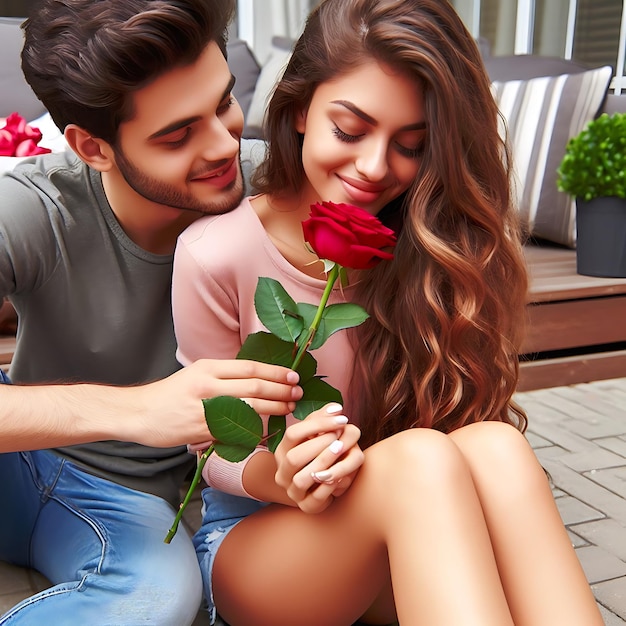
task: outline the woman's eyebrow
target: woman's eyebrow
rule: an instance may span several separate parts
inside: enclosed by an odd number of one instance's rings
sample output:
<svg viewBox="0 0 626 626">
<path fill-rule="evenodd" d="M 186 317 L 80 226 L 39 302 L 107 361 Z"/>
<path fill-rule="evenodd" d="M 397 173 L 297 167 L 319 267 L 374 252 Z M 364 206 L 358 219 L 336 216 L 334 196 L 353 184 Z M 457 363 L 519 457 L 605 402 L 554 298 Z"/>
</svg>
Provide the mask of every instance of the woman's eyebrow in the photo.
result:
<svg viewBox="0 0 626 626">
<path fill-rule="evenodd" d="M 330 103 L 345 107 L 354 114 L 372 126 L 377 126 L 378 122 L 373 118 L 358 107 L 352 102 L 344 100 L 335 100 Z M 426 122 L 416 122 L 418 123 L 408 125 L 403 127 L 402 130 L 421 130 L 426 128 Z"/>
</svg>

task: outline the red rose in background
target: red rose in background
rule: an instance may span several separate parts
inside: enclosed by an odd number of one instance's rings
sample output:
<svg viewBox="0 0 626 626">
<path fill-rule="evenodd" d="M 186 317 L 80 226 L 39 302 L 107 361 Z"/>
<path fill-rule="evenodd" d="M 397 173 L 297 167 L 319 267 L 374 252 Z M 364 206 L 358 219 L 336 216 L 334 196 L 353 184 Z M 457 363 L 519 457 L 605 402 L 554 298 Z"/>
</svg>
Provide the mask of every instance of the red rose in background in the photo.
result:
<svg viewBox="0 0 626 626">
<path fill-rule="evenodd" d="M 41 140 L 42 135 L 39 129 L 28 125 L 23 117 L 14 111 L 6 120 L 5 126 L 0 129 L 0 156 L 13 156 L 20 157 L 37 155 L 51 152 L 51 150 L 36 144 Z"/>
<path fill-rule="evenodd" d="M 324 259 L 335 262 L 343 267 L 357 269 L 370 269 L 382 260 L 391 260 L 394 255 L 381 249 L 396 245 L 396 237 L 393 231 L 382 224 L 378 218 L 358 207 L 341 203 L 324 202 L 311 205 L 310 218 L 302 223 L 305 239 L 320 259 Z"/>
</svg>

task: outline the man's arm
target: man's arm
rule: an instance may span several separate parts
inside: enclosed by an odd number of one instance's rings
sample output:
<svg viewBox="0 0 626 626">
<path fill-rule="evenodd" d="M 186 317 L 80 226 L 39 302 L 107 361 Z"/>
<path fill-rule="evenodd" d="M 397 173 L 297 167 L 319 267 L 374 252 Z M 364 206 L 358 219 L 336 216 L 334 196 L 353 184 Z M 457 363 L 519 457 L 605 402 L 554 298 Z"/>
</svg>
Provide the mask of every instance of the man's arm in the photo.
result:
<svg viewBox="0 0 626 626">
<path fill-rule="evenodd" d="M 242 360 L 201 360 L 160 381 L 133 387 L 118 387 L 90 384 L 54 385 L 44 386 L 0 385 L 0 452 L 38 449 L 103 440 L 119 440 L 157 447 L 166 447 L 204 442 L 211 438 L 204 417 L 202 399 L 222 395 L 244 398 L 260 413 L 285 414 L 294 409 L 293 402 L 301 397 L 302 391 L 297 385 L 298 375 L 283 367 Z"/>
</svg>

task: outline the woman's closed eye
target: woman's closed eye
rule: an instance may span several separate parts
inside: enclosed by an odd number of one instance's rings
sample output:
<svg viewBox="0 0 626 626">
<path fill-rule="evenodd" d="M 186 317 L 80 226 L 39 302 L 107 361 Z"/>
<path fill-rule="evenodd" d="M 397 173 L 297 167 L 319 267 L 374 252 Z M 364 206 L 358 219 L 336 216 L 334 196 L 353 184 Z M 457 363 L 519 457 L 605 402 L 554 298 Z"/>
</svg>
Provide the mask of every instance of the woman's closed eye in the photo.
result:
<svg viewBox="0 0 626 626">
<path fill-rule="evenodd" d="M 418 158 L 422 156 L 424 152 L 424 143 L 422 140 L 417 146 L 413 147 L 407 147 L 402 144 L 398 143 L 395 144 L 395 148 L 399 154 L 405 157 L 412 159 Z"/>
<path fill-rule="evenodd" d="M 407 158 L 412 159 L 418 158 L 423 155 L 424 147 L 424 141 L 422 140 L 416 145 L 411 147 L 398 142 L 394 142 L 395 150 L 401 155 Z M 335 125 L 332 131 L 333 135 L 339 140 L 345 143 L 355 143 L 365 136 L 366 133 L 352 134 L 347 133 L 336 125 Z"/>
<path fill-rule="evenodd" d="M 332 131 L 333 134 L 336 138 L 345 143 L 353 143 L 357 141 L 365 135 L 365 133 L 354 135 L 349 134 L 345 132 L 335 125 Z"/>
</svg>

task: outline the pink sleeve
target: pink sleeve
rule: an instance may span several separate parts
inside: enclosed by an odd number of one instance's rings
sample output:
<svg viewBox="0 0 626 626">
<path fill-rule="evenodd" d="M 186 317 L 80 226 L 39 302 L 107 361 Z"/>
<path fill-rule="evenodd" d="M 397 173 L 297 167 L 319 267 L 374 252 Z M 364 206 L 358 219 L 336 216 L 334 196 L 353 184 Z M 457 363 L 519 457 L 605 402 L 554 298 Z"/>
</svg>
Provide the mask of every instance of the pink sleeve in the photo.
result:
<svg viewBox="0 0 626 626">
<path fill-rule="evenodd" d="M 236 305 L 222 287 L 214 279 L 212 275 L 203 268 L 189 251 L 184 241 L 179 239 L 174 258 L 172 290 L 172 302 L 174 326 L 177 343 L 177 359 L 183 365 L 187 365 L 201 358 L 226 359 L 234 359 L 241 346 L 239 330 L 239 322 Z"/>
<path fill-rule="evenodd" d="M 177 358 L 181 364 L 187 365 L 201 358 L 226 359 L 234 358 L 241 346 L 237 305 L 227 293 L 225 287 L 219 284 L 211 273 L 205 270 L 202 264 L 206 259 L 199 260 L 190 252 L 183 238 L 178 241 L 174 261 L 172 291 L 173 318 L 177 344 Z M 214 453 L 208 459 L 203 472 L 203 477 L 209 485 L 224 492 L 247 497 L 251 497 L 244 489 L 242 479 L 244 469 L 248 461 L 258 450 L 252 453 L 247 459 L 239 463 L 229 462 Z"/>
</svg>

